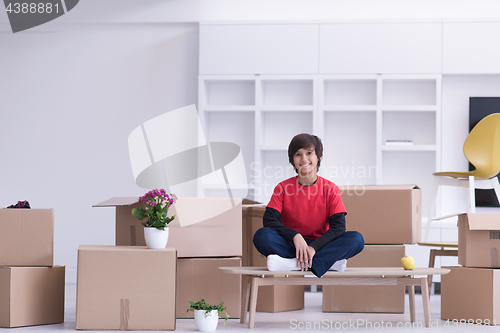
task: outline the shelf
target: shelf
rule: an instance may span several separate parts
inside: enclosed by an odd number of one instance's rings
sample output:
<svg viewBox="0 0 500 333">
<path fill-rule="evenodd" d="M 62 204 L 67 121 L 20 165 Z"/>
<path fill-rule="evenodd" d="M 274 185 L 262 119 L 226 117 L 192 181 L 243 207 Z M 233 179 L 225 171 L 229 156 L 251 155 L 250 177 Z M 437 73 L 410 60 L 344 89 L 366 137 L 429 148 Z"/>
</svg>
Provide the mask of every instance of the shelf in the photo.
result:
<svg viewBox="0 0 500 333">
<path fill-rule="evenodd" d="M 255 111 L 255 106 L 251 106 L 233 105 L 229 105 L 225 106 L 208 106 L 204 107 L 204 111 L 207 112 L 251 112 Z"/>
<path fill-rule="evenodd" d="M 438 146 L 434 145 L 407 145 L 401 144 L 403 145 L 382 145 L 382 151 L 436 151 Z"/>
<path fill-rule="evenodd" d="M 378 109 L 376 105 L 360 105 L 362 106 L 356 105 L 324 105 L 322 109 L 326 112 L 374 112 Z"/>
<path fill-rule="evenodd" d="M 323 158 L 320 169 L 320 175 L 338 184 L 416 184 L 422 188 L 432 187 L 432 173 L 440 169 L 440 107 L 441 76 L 437 75 L 383 75 L 262 75 L 253 77 L 222 75 L 200 76 L 200 95 L 199 108 L 207 140 L 234 142 L 240 146 L 245 164 L 247 178 L 235 180 L 240 185 L 232 186 L 235 193 L 249 192 L 253 199 L 263 202 L 268 200 L 276 184 L 296 174 L 288 160 L 288 146 L 291 138 L 300 133 L 309 133 L 317 135 L 322 139 L 324 146 Z M 216 184 L 216 179 L 206 179 L 200 186 L 203 192 L 212 196 L 227 195 L 226 184 Z M 411 140 L 415 145 L 385 145 L 386 140 Z M 427 201 L 427 191 L 422 200 Z M 244 186 L 245 181 L 252 185 Z"/>
<path fill-rule="evenodd" d="M 422 146 L 435 145 L 437 140 L 436 131 L 436 113 L 432 112 L 428 112 L 408 111 L 404 112 L 394 111 L 387 111 L 382 113 L 382 145 L 388 140 L 408 140 L 413 141 L 416 146 Z"/>
<path fill-rule="evenodd" d="M 204 100 L 206 106 L 230 106 L 237 105 L 241 106 L 248 105 L 255 105 L 255 80 L 204 80 L 204 89 L 205 93 Z"/>
<path fill-rule="evenodd" d="M 313 79 L 291 79 L 287 80 L 283 79 L 275 80 L 270 80 L 262 79 L 262 105 L 265 106 L 293 105 L 297 106 L 302 105 L 313 105 Z"/>
<path fill-rule="evenodd" d="M 382 79 L 382 105 L 436 105 L 437 98 L 436 89 L 436 79 Z"/>
<path fill-rule="evenodd" d="M 323 102 L 327 105 L 374 105 L 377 101 L 377 79 L 326 79 L 324 82 L 324 97 Z"/>
<path fill-rule="evenodd" d="M 435 112 L 439 108 L 435 105 L 384 105 L 382 106 L 381 107 L 382 111 L 395 112 Z"/>
<path fill-rule="evenodd" d="M 261 111 L 270 112 L 312 112 L 314 111 L 314 106 L 312 105 L 277 105 L 275 106 L 263 106 L 261 107 Z"/>
<path fill-rule="evenodd" d="M 295 111 L 286 113 L 286 115 L 282 112 L 267 111 L 269 112 L 263 112 L 261 116 L 261 128 L 260 139 L 262 145 L 268 145 L 288 147 L 290 140 L 299 133 L 312 133 L 313 129 L 313 112 L 308 111 L 304 112 Z"/>
<path fill-rule="evenodd" d="M 327 179 L 339 184 L 371 184 L 376 183 L 377 171 L 377 144 L 376 112 L 329 112 L 324 115 L 324 134 L 322 139 L 324 147 L 323 154 L 323 160 L 320 167 L 320 171 Z"/>
</svg>

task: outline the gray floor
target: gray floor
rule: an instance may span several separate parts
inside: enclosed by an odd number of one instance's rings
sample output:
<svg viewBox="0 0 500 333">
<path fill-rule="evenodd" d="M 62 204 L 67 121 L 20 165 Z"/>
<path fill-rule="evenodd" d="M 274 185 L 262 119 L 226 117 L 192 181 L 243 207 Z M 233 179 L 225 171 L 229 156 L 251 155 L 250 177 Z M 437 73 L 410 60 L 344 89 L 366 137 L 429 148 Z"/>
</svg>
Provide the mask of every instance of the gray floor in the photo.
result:
<svg viewBox="0 0 500 333">
<path fill-rule="evenodd" d="M 410 317 L 408 307 L 408 298 L 406 294 L 405 314 L 374 314 L 352 313 L 322 313 L 322 292 L 305 292 L 305 309 L 274 314 L 268 313 L 256 313 L 255 328 L 249 330 L 247 324 L 240 324 L 239 319 L 230 319 L 225 326 L 221 325 L 224 321 L 220 320 L 217 331 L 224 332 L 279 332 L 302 331 L 341 331 L 350 330 L 362 332 L 367 331 L 384 331 L 388 330 L 421 332 L 443 332 L 462 331 L 473 332 L 489 330 L 500 330 L 500 326 L 468 325 L 456 325 L 440 320 L 440 295 L 431 295 L 431 329 L 423 327 L 423 316 L 422 299 L 420 295 L 416 295 L 416 310 L 417 322 L 413 326 L 410 322 Z M 46 325 L 11 329 L 15 331 L 43 332 L 58 331 L 75 331 L 76 299 L 76 288 L 74 284 L 68 284 L 66 288 L 66 302 L 65 323 L 56 325 Z M 178 319 L 176 332 L 192 332 L 197 330 L 193 319 Z"/>
</svg>

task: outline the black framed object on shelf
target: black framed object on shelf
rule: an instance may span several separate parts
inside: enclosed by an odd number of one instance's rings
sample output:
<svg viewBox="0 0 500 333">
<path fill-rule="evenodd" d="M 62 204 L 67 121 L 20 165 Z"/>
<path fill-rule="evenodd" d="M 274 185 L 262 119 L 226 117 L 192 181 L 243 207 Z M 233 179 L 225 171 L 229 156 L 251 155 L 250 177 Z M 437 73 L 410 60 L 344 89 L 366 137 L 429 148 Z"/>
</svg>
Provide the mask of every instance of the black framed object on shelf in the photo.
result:
<svg viewBox="0 0 500 333">
<path fill-rule="evenodd" d="M 473 129 L 476 124 L 485 117 L 494 113 L 500 113 L 500 97 L 470 97 L 469 102 L 469 132 Z M 476 207 L 500 207 L 499 202 L 493 189 L 475 189 Z M 469 170 L 473 170 L 474 168 L 469 162 Z M 499 177 L 500 173 L 496 176 Z"/>
</svg>

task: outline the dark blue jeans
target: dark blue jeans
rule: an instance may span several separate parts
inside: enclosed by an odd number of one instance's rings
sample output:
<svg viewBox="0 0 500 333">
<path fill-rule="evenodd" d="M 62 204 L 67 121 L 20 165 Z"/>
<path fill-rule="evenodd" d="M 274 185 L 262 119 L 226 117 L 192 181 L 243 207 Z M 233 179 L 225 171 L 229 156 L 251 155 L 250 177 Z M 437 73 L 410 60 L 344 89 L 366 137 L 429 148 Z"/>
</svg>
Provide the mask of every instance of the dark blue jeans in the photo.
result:
<svg viewBox="0 0 500 333">
<path fill-rule="evenodd" d="M 338 260 L 351 258 L 363 250 L 364 246 L 364 240 L 361 234 L 356 231 L 346 231 L 346 232 L 320 249 L 314 256 L 310 270 L 318 277 L 322 277 L 331 267 Z M 257 230 L 253 238 L 253 242 L 258 251 L 266 257 L 271 254 L 276 254 L 283 258 L 296 258 L 296 249 L 293 243 L 286 241 L 275 229 L 263 227 Z M 313 239 L 305 239 L 308 244 L 314 241 Z"/>
</svg>

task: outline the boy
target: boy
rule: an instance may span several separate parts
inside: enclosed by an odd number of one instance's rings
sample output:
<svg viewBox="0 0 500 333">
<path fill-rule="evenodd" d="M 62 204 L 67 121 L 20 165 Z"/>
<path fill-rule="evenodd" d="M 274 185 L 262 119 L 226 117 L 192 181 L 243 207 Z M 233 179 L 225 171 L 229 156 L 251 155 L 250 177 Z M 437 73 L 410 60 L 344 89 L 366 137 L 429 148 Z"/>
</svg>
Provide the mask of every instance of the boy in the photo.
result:
<svg viewBox="0 0 500 333">
<path fill-rule="evenodd" d="M 311 270 L 317 277 L 321 277 L 329 270 L 345 271 L 347 259 L 361 252 L 364 247 L 364 240 L 361 234 L 355 231 L 346 231 L 345 224 L 345 217 L 347 213 L 341 198 L 340 190 L 335 184 L 317 175 L 323 154 L 323 147 L 321 141 L 317 136 L 304 133 L 295 136 L 290 143 L 288 149 L 289 160 L 298 175 L 277 184 L 263 217 L 263 226 L 254 235 L 253 241 L 258 251 L 267 257 L 267 263 L 269 271 L 290 270 Z"/>
</svg>

